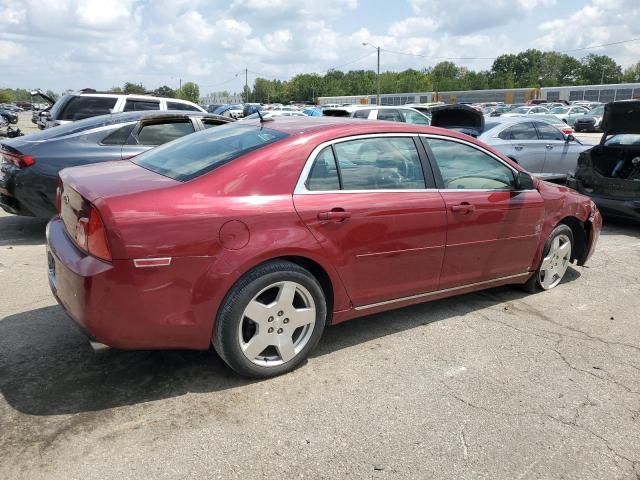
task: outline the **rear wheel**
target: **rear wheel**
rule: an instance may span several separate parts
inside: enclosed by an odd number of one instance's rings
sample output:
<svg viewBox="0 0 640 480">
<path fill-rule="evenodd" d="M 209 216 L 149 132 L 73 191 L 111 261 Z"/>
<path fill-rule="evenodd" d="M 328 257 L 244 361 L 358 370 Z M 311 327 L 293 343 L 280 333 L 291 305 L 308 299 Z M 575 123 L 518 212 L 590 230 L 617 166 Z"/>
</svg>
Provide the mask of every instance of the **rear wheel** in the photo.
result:
<svg viewBox="0 0 640 480">
<path fill-rule="evenodd" d="M 226 296 L 217 319 L 213 342 L 216 351 L 229 366 L 238 373 L 249 377 L 264 378 L 278 375 L 294 369 L 304 361 L 320 339 L 326 322 L 327 310 L 324 293 L 316 279 L 306 270 L 291 262 L 277 261 L 259 266 L 242 277 Z"/>
<path fill-rule="evenodd" d="M 543 257 L 539 267 L 533 276 L 529 279 L 525 285 L 526 290 L 533 293 L 542 290 L 549 290 L 557 286 L 562 280 L 567 270 L 571 260 L 571 255 L 573 247 L 573 234 L 571 230 L 567 225 L 561 224 L 554 229 L 546 242 Z"/>
</svg>

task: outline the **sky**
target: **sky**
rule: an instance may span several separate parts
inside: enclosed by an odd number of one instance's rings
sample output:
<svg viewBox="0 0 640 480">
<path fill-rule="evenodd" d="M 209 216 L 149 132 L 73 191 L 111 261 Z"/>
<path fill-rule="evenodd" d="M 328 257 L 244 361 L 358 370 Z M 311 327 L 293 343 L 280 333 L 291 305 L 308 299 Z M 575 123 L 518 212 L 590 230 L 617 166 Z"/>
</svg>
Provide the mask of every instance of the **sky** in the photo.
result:
<svg viewBox="0 0 640 480">
<path fill-rule="evenodd" d="M 624 67 L 640 61 L 640 0 L 628 0 L 251 0 L 0 0 L 0 88 L 41 88 L 56 91 L 85 88 L 108 89 L 128 81 L 143 84 L 150 90 L 162 85 L 178 88 L 179 82 L 196 81 L 202 95 L 219 90 L 240 91 L 244 84 L 244 70 L 248 69 L 249 85 L 257 76 L 285 80 L 299 73 L 323 73 L 332 68 L 342 69 L 376 69 L 376 46 L 381 46 L 381 70 L 422 69 L 447 59 L 473 70 L 489 69 L 495 57 L 505 53 L 517 53 L 528 48 L 567 51 L 638 38 L 632 42 L 569 53 L 579 58 L 589 53 L 608 54 Z"/>
</svg>

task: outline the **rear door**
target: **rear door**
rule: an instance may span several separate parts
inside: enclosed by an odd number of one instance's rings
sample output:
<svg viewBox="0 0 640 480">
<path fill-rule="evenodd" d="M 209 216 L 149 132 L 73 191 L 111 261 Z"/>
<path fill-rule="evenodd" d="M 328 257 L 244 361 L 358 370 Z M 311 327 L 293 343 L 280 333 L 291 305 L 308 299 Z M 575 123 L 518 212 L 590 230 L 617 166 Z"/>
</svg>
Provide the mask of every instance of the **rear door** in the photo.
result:
<svg viewBox="0 0 640 480">
<path fill-rule="evenodd" d="M 514 185 L 516 171 L 497 157 L 473 144 L 454 139 L 435 136 L 424 136 L 423 140 L 431 158 L 437 182 L 447 210 L 447 233 L 446 248 L 440 280 L 440 290 L 493 280 L 499 278 L 524 276 L 532 262 L 538 243 L 544 212 L 544 202 L 537 190 L 516 191 Z"/>
<path fill-rule="evenodd" d="M 122 158 L 127 159 L 135 156 L 154 147 L 182 137 L 196 131 L 196 127 L 190 118 L 177 119 L 173 118 L 163 119 L 157 119 L 143 120 L 133 129 L 126 143 L 122 149 Z"/>
<path fill-rule="evenodd" d="M 446 214 L 442 198 L 434 187 L 434 180 L 429 168 L 425 163 L 424 148 L 410 135 L 384 135 L 353 137 L 330 142 L 317 147 L 304 169 L 294 195 L 294 204 L 301 218 L 332 260 L 356 307 L 382 302 L 431 291 L 437 290 L 445 243 Z"/>
</svg>

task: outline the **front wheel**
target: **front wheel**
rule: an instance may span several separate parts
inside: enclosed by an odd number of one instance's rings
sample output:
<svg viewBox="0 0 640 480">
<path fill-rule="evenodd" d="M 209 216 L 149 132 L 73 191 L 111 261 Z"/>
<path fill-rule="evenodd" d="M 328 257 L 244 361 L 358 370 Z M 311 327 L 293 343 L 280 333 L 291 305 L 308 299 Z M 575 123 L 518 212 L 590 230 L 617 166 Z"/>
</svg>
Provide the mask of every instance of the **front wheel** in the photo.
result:
<svg viewBox="0 0 640 480">
<path fill-rule="evenodd" d="M 291 371 L 303 362 L 320 339 L 326 322 L 327 310 L 325 296 L 319 282 L 305 269 L 286 260 L 268 263 L 255 268 L 240 279 L 227 295 L 220 309 L 212 342 L 219 355 L 233 370 L 242 375 L 255 378 L 267 378 Z"/>
<path fill-rule="evenodd" d="M 571 229 L 567 225 L 561 224 L 556 227 L 551 233 L 545 244 L 544 254 L 540 265 L 534 274 L 525 285 L 526 290 L 533 293 L 542 290 L 549 290 L 557 286 L 562 280 L 567 270 L 571 260 L 571 255 L 573 247 L 573 234 Z"/>
</svg>

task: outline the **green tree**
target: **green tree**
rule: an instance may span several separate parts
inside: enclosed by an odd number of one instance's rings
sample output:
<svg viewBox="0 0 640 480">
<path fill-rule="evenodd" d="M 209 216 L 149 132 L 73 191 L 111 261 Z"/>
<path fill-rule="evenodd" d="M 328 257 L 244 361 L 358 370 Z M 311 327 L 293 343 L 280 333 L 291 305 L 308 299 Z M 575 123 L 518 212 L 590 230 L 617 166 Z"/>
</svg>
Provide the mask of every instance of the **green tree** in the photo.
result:
<svg viewBox="0 0 640 480">
<path fill-rule="evenodd" d="M 162 86 L 154 90 L 154 95 L 162 97 L 173 98 L 177 97 L 176 96 L 176 90 L 173 89 L 165 85 Z"/>
<path fill-rule="evenodd" d="M 122 93 L 122 88 L 118 86 L 115 86 L 111 88 L 111 91 L 115 93 Z"/>
<path fill-rule="evenodd" d="M 188 82 L 183 84 L 181 89 L 177 90 L 176 94 L 177 98 L 187 100 L 196 103 L 199 101 L 200 94 L 199 93 L 199 87 L 196 83 L 192 82 Z"/>
<path fill-rule="evenodd" d="M 13 93 L 9 90 L 0 90 L 0 103 L 9 103 L 13 102 Z"/>
<path fill-rule="evenodd" d="M 581 60 L 581 66 L 579 70 L 579 83 L 586 85 L 604 84 L 613 83 L 619 83 L 622 76 L 622 68 L 610 57 L 605 55 L 589 54 Z"/>
<path fill-rule="evenodd" d="M 130 82 L 126 82 L 123 87 L 123 92 L 127 94 L 143 94 L 147 93 L 147 91 L 145 87 L 140 83 L 141 84 L 135 84 Z"/>
<path fill-rule="evenodd" d="M 640 62 L 636 63 L 636 64 L 629 67 L 625 69 L 622 78 L 623 82 L 631 83 L 635 83 L 640 82 Z"/>
</svg>

